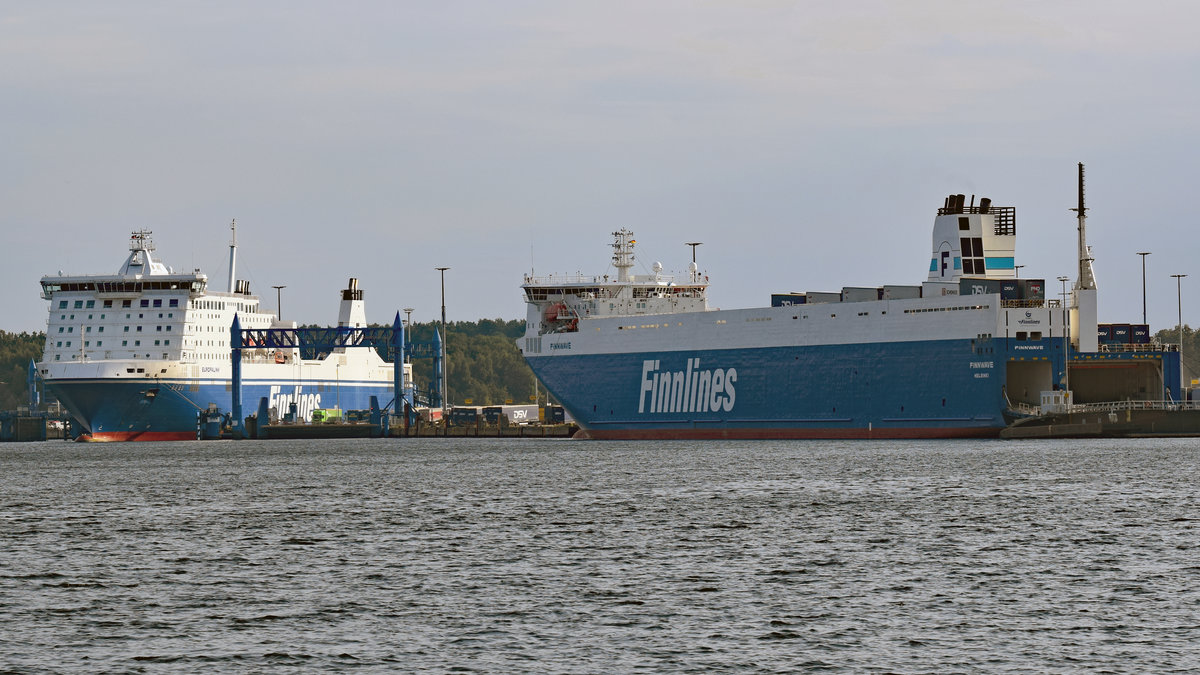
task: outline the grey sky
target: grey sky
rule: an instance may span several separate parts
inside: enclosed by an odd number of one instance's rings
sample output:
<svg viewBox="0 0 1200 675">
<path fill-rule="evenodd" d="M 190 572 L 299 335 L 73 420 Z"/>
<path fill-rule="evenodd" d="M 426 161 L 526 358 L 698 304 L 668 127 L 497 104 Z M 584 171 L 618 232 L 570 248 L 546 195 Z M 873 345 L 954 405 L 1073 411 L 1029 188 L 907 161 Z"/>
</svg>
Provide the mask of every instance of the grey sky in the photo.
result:
<svg viewBox="0 0 1200 675">
<path fill-rule="evenodd" d="M 1184 272 L 1184 321 L 1200 299 L 1197 218 L 1192 212 L 1200 133 L 1200 48 L 1193 34 L 1200 10 L 1195 2 L 663 2 L 109 2 L 8 2 L 0 11 L 0 217 L 4 233 L 2 329 L 44 330 L 46 310 L 36 282 L 44 273 L 115 273 L 131 229 L 153 228 L 161 259 L 178 270 L 200 267 L 224 289 L 230 218 L 239 222 L 239 273 L 274 308 L 273 284 L 284 284 L 284 317 L 317 324 L 336 321 L 337 291 L 350 275 L 360 277 L 370 321 L 387 321 L 403 306 L 415 307 L 415 321 L 438 315 L 438 265 L 445 265 L 449 319 L 524 317 L 518 286 L 525 271 L 605 273 L 611 231 L 624 225 L 637 233 L 640 267 L 685 268 L 694 239 L 717 307 L 764 306 L 771 292 L 922 282 L 928 270 L 932 217 L 946 194 L 962 191 L 1018 208 L 1018 262 L 1025 277 L 1074 275 L 1075 162 L 1088 164 L 1089 227 L 1100 287 L 1100 321 L 1139 322 L 1141 310 L 1140 250 L 1149 250 L 1150 321 L 1154 329 L 1175 325 L 1174 272 Z"/>
</svg>

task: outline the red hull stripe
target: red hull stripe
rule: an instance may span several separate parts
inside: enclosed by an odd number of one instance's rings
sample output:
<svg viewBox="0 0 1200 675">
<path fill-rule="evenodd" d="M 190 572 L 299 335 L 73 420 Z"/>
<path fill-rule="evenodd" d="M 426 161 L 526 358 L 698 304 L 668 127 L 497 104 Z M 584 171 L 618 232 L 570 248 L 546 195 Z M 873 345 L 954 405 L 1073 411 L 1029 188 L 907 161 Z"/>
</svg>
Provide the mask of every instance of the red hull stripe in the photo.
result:
<svg viewBox="0 0 1200 675">
<path fill-rule="evenodd" d="M 999 435 L 1000 427 L 964 427 L 960 428 L 907 428 L 867 429 L 750 429 L 746 428 L 728 429 L 629 429 L 611 430 L 582 429 L 574 435 L 575 439 L 616 440 L 702 440 L 717 439 L 740 440 L 803 439 L 938 439 L 961 438 L 993 438 Z"/>
<path fill-rule="evenodd" d="M 78 440 L 84 442 L 123 442 L 146 441 L 169 441 L 196 440 L 196 432 L 165 432 L 144 431 L 140 432 L 103 432 L 92 434 L 82 434 Z"/>
</svg>

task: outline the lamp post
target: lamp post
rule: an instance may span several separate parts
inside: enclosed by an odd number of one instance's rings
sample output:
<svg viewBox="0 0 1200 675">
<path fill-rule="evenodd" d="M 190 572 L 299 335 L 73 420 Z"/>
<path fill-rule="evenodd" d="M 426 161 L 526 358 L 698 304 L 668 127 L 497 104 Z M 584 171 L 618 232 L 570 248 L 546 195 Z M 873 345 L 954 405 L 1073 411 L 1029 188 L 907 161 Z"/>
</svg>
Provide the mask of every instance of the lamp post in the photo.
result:
<svg viewBox="0 0 1200 675">
<path fill-rule="evenodd" d="M 1181 309 L 1181 279 L 1189 275 L 1185 274 L 1174 274 L 1170 277 L 1176 278 L 1177 284 L 1178 319 L 1179 341 L 1180 379 L 1180 386 L 1179 390 L 1180 402 L 1184 401 L 1184 359 L 1183 334 L 1183 329 Z"/>
<path fill-rule="evenodd" d="M 404 334 L 404 345 L 402 345 L 404 353 L 405 362 L 408 362 L 410 358 L 408 355 L 408 346 L 411 341 L 411 314 L 414 310 L 414 308 L 408 307 L 403 309 L 406 315 L 406 318 L 404 324 L 405 329 Z"/>
<path fill-rule="evenodd" d="M 1146 256 L 1152 253 L 1150 252 L 1137 252 L 1137 255 L 1141 256 L 1142 266 L 1142 280 L 1143 302 L 1143 324 L 1147 324 L 1146 301 Z"/>
<path fill-rule="evenodd" d="M 444 420 L 447 407 L 448 395 L 448 376 L 447 349 L 448 337 L 446 333 L 446 317 L 445 296 L 444 273 L 451 267 L 436 267 L 435 269 L 441 273 L 441 319 L 442 341 L 442 366 L 441 401 Z"/>
<path fill-rule="evenodd" d="M 1066 283 L 1070 278 L 1066 276 L 1060 276 L 1056 278 L 1062 283 L 1061 300 L 1063 316 L 1063 332 L 1064 376 L 1064 390 L 1070 391 L 1069 380 L 1069 327 L 1067 323 L 1067 298 Z"/>
<path fill-rule="evenodd" d="M 1018 271 L 1026 265 L 1014 265 L 1015 274 L 1016 278 L 1020 279 L 1020 271 Z"/>
<path fill-rule="evenodd" d="M 287 286 L 285 285 L 275 285 L 271 287 L 277 290 L 277 320 L 281 320 L 281 290 Z"/>
</svg>

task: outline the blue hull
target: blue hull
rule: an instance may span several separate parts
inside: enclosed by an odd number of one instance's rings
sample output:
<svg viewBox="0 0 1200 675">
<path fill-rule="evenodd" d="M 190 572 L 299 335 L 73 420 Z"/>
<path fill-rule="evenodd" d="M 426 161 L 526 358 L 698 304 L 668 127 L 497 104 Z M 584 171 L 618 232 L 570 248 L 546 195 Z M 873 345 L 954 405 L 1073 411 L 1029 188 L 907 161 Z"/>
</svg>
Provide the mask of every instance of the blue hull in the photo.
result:
<svg viewBox="0 0 1200 675">
<path fill-rule="evenodd" d="M 224 384 L 194 384 L 178 381 L 59 380 L 46 383 L 50 392 L 56 396 L 95 440 L 179 440 L 197 437 L 198 414 L 213 404 L 223 413 L 231 410 L 231 388 Z M 303 417 L 317 408 L 367 409 L 372 395 L 377 396 L 382 406 L 392 399 L 392 383 L 341 382 L 311 383 L 297 386 L 248 381 L 243 384 L 244 415 L 256 411 L 261 397 L 268 397 L 282 414 L 287 412 L 287 402 L 296 401 Z"/>
<path fill-rule="evenodd" d="M 1005 425 L 1005 340 L 992 340 L 986 352 L 977 348 L 973 340 L 932 341 L 590 355 L 529 356 L 528 361 L 539 378 L 592 438 L 875 438 L 995 436 Z M 1048 340 L 1043 354 L 1053 361 L 1054 348 Z"/>
</svg>

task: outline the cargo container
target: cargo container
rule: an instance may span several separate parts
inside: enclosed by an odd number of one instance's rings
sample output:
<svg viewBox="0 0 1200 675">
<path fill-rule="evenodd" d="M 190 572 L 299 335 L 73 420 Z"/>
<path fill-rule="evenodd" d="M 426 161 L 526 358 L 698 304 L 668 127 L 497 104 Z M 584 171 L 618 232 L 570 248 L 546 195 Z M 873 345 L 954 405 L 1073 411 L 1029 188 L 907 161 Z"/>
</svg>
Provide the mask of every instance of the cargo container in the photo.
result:
<svg viewBox="0 0 1200 675">
<path fill-rule="evenodd" d="M 1112 328 L 1111 324 L 1098 324 L 1097 329 L 1097 333 L 1098 343 L 1102 345 L 1111 344 L 1113 340 L 1112 337 Z"/>
<path fill-rule="evenodd" d="M 502 405 L 502 411 L 509 423 L 518 425 L 534 423 L 539 421 L 539 410 L 537 405 L 533 404 Z"/>
<path fill-rule="evenodd" d="M 1117 344 L 1129 344 L 1131 341 L 1131 324 L 1111 324 L 1112 334 L 1112 343 Z"/>
<path fill-rule="evenodd" d="M 1019 280 L 1001 280 L 1000 285 L 1000 294 L 1002 300 L 1018 300 L 1022 299 L 1022 286 Z"/>
<path fill-rule="evenodd" d="M 832 303 L 841 302 L 842 298 L 841 293 L 835 292 L 808 292 L 806 295 L 806 304 L 823 303 Z"/>
<path fill-rule="evenodd" d="M 886 285 L 882 287 L 882 299 L 918 299 L 922 297 L 922 291 L 921 286 Z"/>
<path fill-rule="evenodd" d="M 342 416 L 342 410 L 335 408 L 331 409 L 315 409 L 312 413 L 312 424 L 334 423 L 340 420 Z"/>
<path fill-rule="evenodd" d="M 544 410 L 544 423 L 549 424 L 561 424 L 566 422 L 565 410 L 562 406 L 556 405 L 547 405 Z"/>
<path fill-rule="evenodd" d="M 1002 280 L 995 279 L 973 278 L 961 278 L 959 295 L 968 295 L 1001 294 L 1002 290 Z"/>
<path fill-rule="evenodd" d="M 482 416 L 483 406 L 456 406 L 449 409 L 448 424 L 454 426 L 472 426 L 478 423 Z"/>
<path fill-rule="evenodd" d="M 1151 341 L 1150 325 L 1142 324 L 1133 324 L 1131 327 L 1131 343 L 1140 345 L 1149 344 Z"/>
<path fill-rule="evenodd" d="M 870 287 L 843 287 L 840 299 L 844 302 L 853 302 L 874 301 L 882 298 L 882 289 Z"/>
<path fill-rule="evenodd" d="M 1044 279 L 1024 279 L 1019 281 L 1022 285 L 1021 298 L 1027 300 L 1045 301 L 1045 283 Z"/>
<path fill-rule="evenodd" d="M 777 307 L 790 306 L 806 303 L 806 295 L 803 293 L 788 293 L 784 294 L 771 294 L 771 307 Z"/>
</svg>

